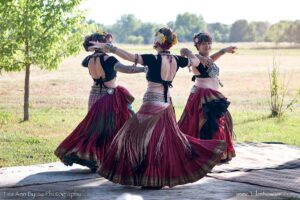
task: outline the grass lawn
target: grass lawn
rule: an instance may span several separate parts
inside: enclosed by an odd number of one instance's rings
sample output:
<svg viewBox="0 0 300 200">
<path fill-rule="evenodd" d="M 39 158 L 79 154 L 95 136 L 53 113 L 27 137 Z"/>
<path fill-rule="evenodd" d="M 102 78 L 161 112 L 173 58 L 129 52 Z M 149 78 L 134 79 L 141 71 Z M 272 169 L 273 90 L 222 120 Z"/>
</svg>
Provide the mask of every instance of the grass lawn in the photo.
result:
<svg viewBox="0 0 300 200">
<path fill-rule="evenodd" d="M 19 165 L 27 165 L 41 163 L 54 162 L 58 159 L 54 156 L 53 152 L 59 143 L 72 131 L 85 115 L 87 109 L 60 109 L 50 108 L 32 109 L 31 114 L 31 120 L 28 122 L 21 122 L 22 115 L 14 116 L 2 108 L 0 116 L 2 123 L 0 138 L 0 167 L 14 166 Z M 268 113 L 264 112 L 240 112 L 236 111 L 232 113 L 234 121 L 235 142 L 280 142 L 292 145 L 300 146 L 300 115 L 293 114 L 289 114 L 281 120 L 268 118 Z M 177 120 L 183 110 L 177 109 Z"/>
</svg>

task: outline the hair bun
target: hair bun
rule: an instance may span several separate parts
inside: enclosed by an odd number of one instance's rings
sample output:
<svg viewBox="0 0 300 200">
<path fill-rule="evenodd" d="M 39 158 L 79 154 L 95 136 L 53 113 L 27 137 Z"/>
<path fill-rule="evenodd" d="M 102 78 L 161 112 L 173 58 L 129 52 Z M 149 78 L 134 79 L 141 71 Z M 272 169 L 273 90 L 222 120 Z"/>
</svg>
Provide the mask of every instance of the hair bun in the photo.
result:
<svg viewBox="0 0 300 200">
<path fill-rule="evenodd" d="M 177 44 L 177 37 L 175 33 L 169 28 L 163 27 L 158 30 L 155 35 L 154 47 L 159 47 L 163 49 L 163 50 L 167 50 L 171 48 L 173 45 Z"/>
<path fill-rule="evenodd" d="M 111 43 L 113 38 L 112 35 L 103 31 L 99 31 L 99 30 L 94 33 L 90 35 L 86 36 L 84 41 L 83 46 L 86 51 L 89 51 L 89 47 L 93 45 L 93 44 L 90 43 L 90 41 L 97 41 L 103 43 L 107 43 L 107 42 Z"/>
</svg>

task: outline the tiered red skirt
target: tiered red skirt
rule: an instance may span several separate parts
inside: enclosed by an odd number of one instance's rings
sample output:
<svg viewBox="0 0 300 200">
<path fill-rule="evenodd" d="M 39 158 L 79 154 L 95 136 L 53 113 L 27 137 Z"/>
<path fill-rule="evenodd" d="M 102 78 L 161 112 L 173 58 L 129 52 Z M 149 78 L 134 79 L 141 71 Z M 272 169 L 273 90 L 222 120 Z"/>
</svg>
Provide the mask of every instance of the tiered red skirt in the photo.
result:
<svg viewBox="0 0 300 200">
<path fill-rule="evenodd" d="M 226 149 L 222 156 L 222 160 L 228 161 L 235 157 L 235 152 L 232 139 L 233 127 L 232 119 L 230 114 L 227 108 L 230 105 L 226 98 L 219 92 L 215 90 L 204 88 L 194 86 L 188 100 L 182 115 L 178 123 L 180 130 L 184 133 L 190 136 L 207 140 L 212 139 L 216 139 L 225 141 L 226 145 Z"/>
<path fill-rule="evenodd" d="M 76 128 L 56 149 L 55 154 L 64 164 L 69 165 L 75 163 L 87 166 L 94 170 L 97 169 L 96 162 L 102 162 L 106 155 L 107 150 L 116 134 L 126 121 L 132 116 L 132 112 L 128 106 L 132 103 L 134 99 L 126 89 L 120 86 L 114 89 L 114 94 L 106 94 L 93 103 L 86 116 L 85 117 Z"/>
<path fill-rule="evenodd" d="M 184 134 L 180 131 L 176 122 L 174 110 L 172 104 L 168 104 L 159 102 L 146 102 L 134 116 L 128 120 L 120 130 L 113 141 L 104 161 L 100 163 L 99 174 L 112 182 L 127 185 L 142 186 L 146 187 L 173 186 L 193 182 L 198 180 L 207 174 L 219 161 L 224 149 L 224 142 L 216 140 L 207 141 L 198 139 Z"/>
</svg>

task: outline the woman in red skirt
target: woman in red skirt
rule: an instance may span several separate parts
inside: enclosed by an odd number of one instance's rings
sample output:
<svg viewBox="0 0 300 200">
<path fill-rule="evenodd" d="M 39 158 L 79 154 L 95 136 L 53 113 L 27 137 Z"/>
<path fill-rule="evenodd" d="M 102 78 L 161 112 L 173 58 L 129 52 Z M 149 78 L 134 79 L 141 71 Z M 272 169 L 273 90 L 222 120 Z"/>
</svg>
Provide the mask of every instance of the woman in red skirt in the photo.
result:
<svg viewBox="0 0 300 200">
<path fill-rule="evenodd" d="M 154 48 L 158 54 L 143 54 L 141 55 L 133 54 L 109 44 L 104 45 L 96 42 L 95 47 L 103 48 L 106 51 L 114 53 L 126 60 L 139 63 L 148 66 L 147 76 L 148 86 L 143 99 L 143 104 L 137 113 L 127 121 L 117 134 L 112 143 L 105 160 L 101 164 L 98 170 L 99 174 L 112 182 L 127 185 L 141 186 L 144 188 L 155 189 L 159 189 L 165 186 L 171 187 L 176 185 L 189 183 L 199 180 L 209 172 L 219 161 L 224 148 L 224 142 L 216 140 L 204 141 L 186 135 L 181 132 L 176 122 L 175 115 L 170 94 L 169 89 L 178 69 L 191 66 L 198 66 L 199 60 L 187 49 L 183 49 L 183 55 L 187 57 L 171 55 L 169 50 L 177 41 L 176 35 L 169 28 L 161 28 L 155 36 Z"/>
<path fill-rule="evenodd" d="M 86 51 L 95 51 L 92 55 L 88 56 L 83 60 L 82 65 L 88 68 L 90 74 L 94 81 L 90 94 L 89 101 L 89 110 L 87 114 L 80 124 L 76 128 L 56 149 L 55 154 L 65 165 L 71 165 L 74 163 L 80 164 L 88 167 L 93 171 L 97 169 L 96 161 L 100 162 L 104 159 L 106 151 L 118 130 L 122 127 L 125 122 L 131 117 L 133 113 L 129 107 L 134 99 L 133 97 L 124 87 L 116 85 L 116 77 L 117 71 L 125 73 L 134 73 L 145 72 L 146 67 L 127 66 L 123 65 L 114 56 L 109 56 L 100 50 L 92 48 L 91 41 L 107 42 L 111 42 L 112 36 L 103 32 L 101 33 L 96 33 L 86 37 L 83 45 Z"/>
<path fill-rule="evenodd" d="M 193 37 L 195 46 L 199 53 L 197 56 L 201 62 L 198 66 L 192 69 L 194 75 L 192 80 L 196 82 L 193 87 L 182 115 L 178 123 L 181 131 L 190 136 L 206 140 L 217 139 L 226 141 L 226 151 L 223 153 L 221 162 L 226 162 L 232 159 L 235 155 L 232 139 L 233 125 L 231 115 L 227 109 L 230 103 L 224 95 L 218 91 L 220 82 L 218 78 L 219 69 L 213 62 L 226 53 L 234 53 L 236 47 L 231 46 L 221 50 L 213 55 L 209 58 L 209 53 L 211 49 L 212 37 L 207 33 L 199 33 Z"/>
</svg>

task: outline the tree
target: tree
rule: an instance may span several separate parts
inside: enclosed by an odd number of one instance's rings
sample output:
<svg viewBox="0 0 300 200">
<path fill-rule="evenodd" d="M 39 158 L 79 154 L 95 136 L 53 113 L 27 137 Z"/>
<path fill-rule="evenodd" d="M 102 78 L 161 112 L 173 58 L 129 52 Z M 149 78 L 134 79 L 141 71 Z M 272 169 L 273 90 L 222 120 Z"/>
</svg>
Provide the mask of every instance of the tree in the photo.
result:
<svg viewBox="0 0 300 200">
<path fill-rule="evenodd" d="M 96 22 L 97 21 L 93 20 L 89 19 L 91 20 L 86 21 L 86 24 L 90 26 L 88 27 L 91 27 L 96 30 L 106 31 L 106 29 L 104 25 Z"/>
<path fill-rule="evenodd" d="M 24 121 L 29 120 L 29 93 L 30 71 L 30 66 L 35 65 L 43 69 L 53 69 L 57 68 L 62 59 L 79 52 L 82 41 L 80 23 L 84 18 L 77 8 L 82 0 L 53 0 L 49 1 L 41 0 L 12 0 L 8 1 L 0 0 L 0 11 L 1 15 L 0 22 L 0 70 L 11 71 L 20 71 L 25 69 L 24 100 Z"/>
<path fill-rule="evenodd" d="M 181 14 L 177 15 L 174 25 L 175 32 L 176 32 L 180 41 L 192 41 L 192 36 L 193 38 L 194 33 L 197 33 L 201 31 L 206 31 L 206 24 L 202 16 L 198 16 L 194 14 L 188 13 L 183 13 L 185 14 Z M 170 25 L 172 24 L 170 23 L 169 23 Z"/>
<path fill-rule="evenodd" d="M 175 25 L 173 21 L 169 21 L 167 24 L 167 28 L 168 27 L 172 29 L 175 30 Z"/>
<path fill-rule="evenodd" d="M 300 43 L 300 20 L 296 20 L 296 21 L 292 23 L 286 31 L 286 34 L 289 42 L 291 42 Z"/>
<path fill-rule="evenodd" d="M 265 36 L 270 26 L 271 25 L 267 22 L 251 22 L 250 25 L 252 25 L 254 29 L 254 31 L 255 37 L 254 37 L 256 42 L 260 42 L 264 41 Z"/>
<path fill-rule="evenodd" d="M 215 41 L 220 42 L 226 42 L 228 41 L 229 33 L 229 26 L 225 24 L 219 23 L 212 23 L 207 25 L 208 31 L 212 36 Z"/>
<path fill-rule="evenodd" d="M 141 36 L 143 37 L 144 43 L 145 44 L 151 44 L 149 43 L 153 42 L 155 32 L 159 29 L 159 25 L 158 24 L 150 23 L 142 23 L 139 29 L 137 30 L 136 35 Z"/>
<path fill-rule="evenodd" d="M 286 34 L 292 23 L 291 21 L 281 21 L 277 23 L 272 25 L 268 30 L 265 39 L 267 41 L 276 42 L 276 43 L 280 42 L 289 41 L 288 35 Z"/>
<path fill-rule="evenodd" d="M 251 23 L 248 23 L 246 30 L 242 39 L 242 41 L 249 42 L 255 41 L 256 39 L 256 29 L 255 24 Z"/>
<path fill-rule="evenodd" d="M 136 18 L 133 14 L 129 14 L 127 15 L 122 15 L 120 19 L 113 25 L 112 30 L 113 35 L 117 36 L 116 37 L 117 42 L 124 43 L 126 43 L 129 35 L 135 35 L 136 31 L 140 28 L 141 24 L 142 24 L 140 20 Z"/>
<path fill-rule="evenodd" d="M 245 36 L 249 30 L 248 27 L 248 22 L 245 20 L 236 20 L 232 25 L 230 30 L 229 41 L 231 42 L 235 42 L 244 41 Z"/>
<path fill-rule="evenodd" d="M 127 42 L 127 43 L 132 44 L 142 44 L 144 42 L 144 38 L 141 36 L 130 35 L 129 37 L 128 35 Z"/>
</svg>

